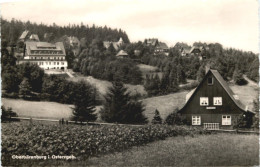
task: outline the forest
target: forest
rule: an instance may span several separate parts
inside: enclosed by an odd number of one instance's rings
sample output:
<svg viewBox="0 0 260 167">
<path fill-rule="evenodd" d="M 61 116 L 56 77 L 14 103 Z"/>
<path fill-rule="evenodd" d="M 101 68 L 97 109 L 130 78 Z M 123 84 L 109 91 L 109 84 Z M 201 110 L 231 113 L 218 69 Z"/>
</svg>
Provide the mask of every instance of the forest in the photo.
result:
<svg viewBox="0 0 260 167">
<path fill-rule="evenodd" d="M 37 34 L 42 41 L 46 40 L 50 42 L 64 41 L 64 36 L 74 36 L 80 38 L 81 46 L 79 54 L 74 55 L 69 47 L 65 47 L 67 53 L 66 58 L 68 62 L 68 67 L 86 76 L 90 75 L 96 78 L 111 81 L 118 81 L 131 84 L 143 84 L 149 95 L 153 96 L 166 94 L 179 91 L 179 84 L 185 84 L 188 79 L 200 81 L 205 74 L 205 70 L 206 66 L 213 69 L 217 69 L 226 81 L 232 81 L 239 85 L 247 84 L 242 75 L 245 75 L 254 81 L 258 82 L 258 71 L 259 63 L 257 54 L 250 52 L 224 47 L 218 43 L 210 43 L 196 42 L 191 46 L 185 43 L 178 42 L 175 46 L 169 49 L 169 55 L 154 52 L 155 47 L 147 46 L 142 42 L 130 43 L 126 32 L 120 29 L 112 29 L 106 26 L 102 27 L 83 25 L 77 25 L 59 26 L 55 24 L 51 25 L 38 24 L 29 22 L 24 22 L 13 19 L 10 21 L 1 18 L 2 42 L 2 48 L 16 45 L 18 38 L 24 30 L 28 30 L 33 33 Z M 123 49 L 129 54 L 129 59 L 119 59 L 115 56 L 117 52 L 111 45 L 107 50 L 103 45 L 103 41 L 117 41 L 122 36 L 124 44 L 119 47 L 119 50 Z M 180 50 L 182 46 L 191 48 L 193 46 L 206 48 L 201 54 L 207 59 L 201 60 L 196 55 L 182 56 Z M 140 63 L 157 67 L 162 74 L 160 77 L 156 74 L 147 76 L 143 78 L 141 72 L 137 66 Z M 9 57 L 6 55 L 4 50 L 2 50 L 2 63 L 6 63 L 5 59 L 14 59 L 11 52 Z M 44 38 L 45 33 L 54 34 L 48 39 Z M 15 64 L 15 60 L 11 60 L 11 64 Z M 137 50 L 139 54 L 134 53 Z M 193 87 L 197 85 L 194 83 Z"/>
</svg>

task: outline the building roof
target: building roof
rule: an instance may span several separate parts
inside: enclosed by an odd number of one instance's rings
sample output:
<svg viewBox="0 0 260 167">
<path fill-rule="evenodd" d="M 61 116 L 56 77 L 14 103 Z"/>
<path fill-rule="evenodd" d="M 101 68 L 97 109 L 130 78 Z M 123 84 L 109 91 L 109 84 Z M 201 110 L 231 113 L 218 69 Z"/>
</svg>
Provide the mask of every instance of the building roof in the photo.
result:
<svg viewBox="0 0 260 167">
<path fill-rule="evenodd" d="M 104 40 L 103 44 L 106 49 L 108 49 L 111 44 L 112 44 L 115 50 L 118 50 L 120 46 L 121 45 L 117 42 L 105 41 Z"/>
<path fill-rule="evenodd" d="M 30 40 L 39 41 L 40 41 L 38 35 L 37 34 L 33 34 L 30 36 Z"/>
<path fill-rule="evenodd" d="M 148 38 L 150 39 L 145 39 L 147 45 L 150 45 L 155 46 L 157 44 L 158 40 L 159 39 L 153 38 L 152 39 Z"/>
<path fill-rule="evenodd" d="M 41 53 L 33 54 L 32 51 L 58 51 L 60 52 L 61 50 L 61 53 L 56 53 L 51 55 L 54 55 L 65 56 L 65 50 L 64 46 L 62 42 L 58 42 L 54 44 L 46 42 L 38 42 L 32 41 L 28 41 L 24 44 L 26 44 L 26 49 L 27 55 L 35 55 L 33 56 L 42 55 L 46 55 L 46 53 Z"/>
<path fill-rule="evenodd" d="M 157 48 L 164 49 L 168 49 L 168 47 L 166 43 L 161 42 L 160 41 L 156 47 Z"/>
<path fill-rule="evenodd" d="M 193 46 L 190 50 L 191 51 L 188 53 L 193 53 L 195 49 L 196 50 L 199 50 L 201 52 L 202 51 L 201 48 Z"/>
<path fill-rule="evenodd" d="M 120 50 L 116 56 L 128 56 L 127 52 L 123 51 L 125 50 Z"/>
<path fill-rule="evenodd" d="M 25 39 L 29 32 L 28 30 L 25 30 L 22 34 L 19 39 L 21 40 Z"/>
<path fill-rule="evenodd" d="M 254 113 L 254 112 L 248 110 L 247 106 L 243 105 L 241 102 L 236 96 L 225 81 L 217 70 L 209 69 L 209 70 L 205 76 L 203 80 L 198 86 L 187 94 L 186 99 L 186 104 L 183 106 L 186 107 L 184 106 L 189 103 L 188 102 L 192 99 L 190 98 L 195 94 L 202 83 L 207 77 L 208 74 L 211 73 L 212 73 L 215 78 L 216 78 L 223 88 L 234 102 L 240 109 L 244 111 L 248 111 Z"/>
</svg>

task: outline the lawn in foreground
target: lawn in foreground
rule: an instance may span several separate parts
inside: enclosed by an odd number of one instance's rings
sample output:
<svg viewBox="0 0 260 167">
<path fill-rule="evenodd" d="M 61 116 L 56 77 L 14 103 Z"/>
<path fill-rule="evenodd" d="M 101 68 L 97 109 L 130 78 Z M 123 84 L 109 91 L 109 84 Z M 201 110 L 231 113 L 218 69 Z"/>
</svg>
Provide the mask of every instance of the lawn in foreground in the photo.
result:
<svg viewBox="0 0 260 167">
<path fill-rule="evenodd" d="M 169 138 L 163 141 L 159 141 L 151 143 L 146 146 L 139 147 L 135 147 L 127 151 L 122 152 L 89 159 L 84 162 L 73 162 L 77 165 L 106 166 L 179 166 L 251 166 L 259 164 L 259 136 L 255 135 L 235 134 L 216 134 L 212 135 L 201 135 L 193 137 L 187 136 L 183 137 L 181 136 Z"/>
</svg>

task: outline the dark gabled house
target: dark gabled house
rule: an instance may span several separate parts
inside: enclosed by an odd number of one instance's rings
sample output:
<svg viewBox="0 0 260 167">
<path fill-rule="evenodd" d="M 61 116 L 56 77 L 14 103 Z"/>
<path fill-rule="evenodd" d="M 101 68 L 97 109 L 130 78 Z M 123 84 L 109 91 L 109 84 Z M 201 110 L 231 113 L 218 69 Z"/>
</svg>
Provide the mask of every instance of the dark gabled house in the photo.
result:
<svg viewBox="0 0 260 167">
<path fill-rule="evenodd" d="M 151 38 L 147 39 L 145 39 L 144 42 L 145 45 L 148 46 L 152 46 L 154 49 L 154 53 L 165 53 L 163 54 L 168 55 L 169 51 L 169 49 L 166 43 L 162 42 L 159 42 L 158 39 L 154 38 L 149 39 Z"/>
<path fill-rule="evenodd" d="M 109 45 L 112 45 L 116 51 L 118 51 L 120 47 L 121 46 L 125 43 L 124 42 L 122 38 L 120 37 L 119 41 L 117 42 L 107 41 L 103 41 L 103 44 L 106 49 L 107 49 L 111 46 Z"/>
<path fill-rule="evenodd" d="M 248 108 L 241 103 L 238 98 L 229 87 L 217 70 L 209 69 L 204 78 L 200 83 L 197 88 L 190 93 L 190 97 L 186 98 L 186 103 L 182 109 L 178 112 L 181 116 L 184 119 L 192 125 L 197 126 L 203 126 L 204 128 L 213 130 L 218 129 L 233 129 L 233 126 L 237 124 L 238 119 L 242 114 L 249 116 L 252 120 L 254 113 L 248 110 Z"/>
<path fill-rule="evenodd" d="M 150 38 L 152 39 L 148 38 L 150 39 L 146 39 L 145 38 L 144 43 L 146 46 L 151 46 L 156 47 L 157 46 L 159 42 L 157 38 Z"/>
<path fill-rule="evenodd" d="M 155 52 L 158 53 L 168 53 L 169 51 L 169 49 L 166 43 L 160 42 L 156 45 L 155 50 Z"/>
</svg>

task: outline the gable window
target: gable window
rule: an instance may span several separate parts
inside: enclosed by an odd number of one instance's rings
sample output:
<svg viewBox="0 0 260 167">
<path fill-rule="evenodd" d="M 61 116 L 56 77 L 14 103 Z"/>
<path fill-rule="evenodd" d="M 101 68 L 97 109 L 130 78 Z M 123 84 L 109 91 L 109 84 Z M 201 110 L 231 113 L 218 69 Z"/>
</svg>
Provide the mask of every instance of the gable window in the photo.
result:
<svg viewBox="0 0 260 167">
<path fill-rule="evenodd" d="M 203 106 L 208 106 L 209 102 L 208 101 L 208 97 L 200 97 L 200 105 Z"/>
<path fill-rule="evenodd" d="M 213 98 L 214 104 L 215 105 L 222 105 L 222 97 L 215 97 Z"/>
<path fill-rule="evenodd" d="M 210 77 L 208 79 L 208 85 L 213 85 L 213 79 L 214 78 Z"/>
<path fill-rule="evenodd" d="M 201 125 L 201 117 L 199 116 L 192 116 L 192 125 Z"/>
<path fill-rule="evenodd" d="M 231 125 L 231 116 L 229 115 L 222 115 L 222 125 Z"/>
</svg>

